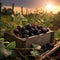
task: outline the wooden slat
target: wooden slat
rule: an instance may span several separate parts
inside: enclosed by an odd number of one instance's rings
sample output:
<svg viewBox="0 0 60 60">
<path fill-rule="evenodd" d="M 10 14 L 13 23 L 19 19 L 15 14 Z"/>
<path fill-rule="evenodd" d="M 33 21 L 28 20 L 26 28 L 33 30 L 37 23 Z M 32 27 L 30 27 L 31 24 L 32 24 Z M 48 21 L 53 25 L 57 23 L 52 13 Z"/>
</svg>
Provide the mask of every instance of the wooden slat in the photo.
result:
<svg viewBox="0 0 60 60">
<path fill-rule="evenodd" d="M 56 44 L 54 48 L 44 55 L 38 60 L 43 60 L 52 54 L 59 48 L 60 48 L 60 42 Z"/>
</svg>

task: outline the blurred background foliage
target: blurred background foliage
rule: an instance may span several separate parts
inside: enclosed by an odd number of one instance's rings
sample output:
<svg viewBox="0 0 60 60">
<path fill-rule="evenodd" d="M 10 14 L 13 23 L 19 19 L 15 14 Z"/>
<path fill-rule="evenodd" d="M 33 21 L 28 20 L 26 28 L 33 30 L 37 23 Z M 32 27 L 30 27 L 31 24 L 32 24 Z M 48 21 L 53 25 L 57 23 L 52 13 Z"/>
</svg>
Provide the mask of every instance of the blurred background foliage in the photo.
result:
<svg viewBox="0 0 60 60">
<path fill-rule="evenodd" d="M 15 30 L 16 26 L 23 26 L 27 24 L 27 23 L 31 23 L 32 24 L 33 23 L 37 25 L 41 25 L 42 26 L 47 27 L 55 31 L 55 38 L 60 38 L 60 12 L 56 13 L 58 14 L 53 14 L 52 12 L 48 13 L 44 12 L 40 13 L 41 12 L 37 13 L 31 14 L 33 13 L 31 13 L 27 15 L 22 15 L 18 13 L 19 14 L 12 14 L 10 15 L 6 14 L 8 15 L 3 14 L 1 15 L 0 20 L 0 37 L 3 37 L 4 36 L 4 32 L 6 32 L 6 31 L 11 33 L 12 35 L 13 33 L 12 34 L 13 30 L 14 28 Z"/>
</svg>

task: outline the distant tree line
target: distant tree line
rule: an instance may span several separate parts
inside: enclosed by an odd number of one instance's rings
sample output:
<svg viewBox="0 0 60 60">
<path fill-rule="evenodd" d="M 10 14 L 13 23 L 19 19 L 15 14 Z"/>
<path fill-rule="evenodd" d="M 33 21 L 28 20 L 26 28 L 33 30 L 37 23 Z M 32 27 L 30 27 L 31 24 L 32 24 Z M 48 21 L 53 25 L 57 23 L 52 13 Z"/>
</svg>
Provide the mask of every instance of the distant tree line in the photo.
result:
<svg viewBox="0 0 60 60">
<path fill-rule="evenodd" d="M 12 8 L 8 8 L 8 10 L 6 7 L 2 9 L 2 3 L 0 3 L 0 14 L 6 15 L 10 15 L 14 13 L 14 3 L 12 4 Z"/>
</svg>

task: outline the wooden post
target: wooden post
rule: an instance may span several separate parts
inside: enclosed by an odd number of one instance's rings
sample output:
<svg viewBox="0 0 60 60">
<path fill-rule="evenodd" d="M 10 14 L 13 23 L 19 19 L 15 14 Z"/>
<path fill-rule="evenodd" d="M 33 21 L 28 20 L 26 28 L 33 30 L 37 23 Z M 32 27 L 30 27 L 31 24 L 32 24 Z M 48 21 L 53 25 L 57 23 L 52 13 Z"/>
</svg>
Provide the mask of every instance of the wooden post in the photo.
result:
<svg viewBox="0 0 60 60">
<path fill-rule="evenodd" d="M 26 15 L 28 15 L 28 9 L 26 7 Z"/>
<path fill-rule="evenodd" d="M 23 16 L 23 6 L 21 6 L 21 13 Z"/>
<path fill-rule="evenodd" d="M 0 1 L 0 19 L 1 17 L 1 11 L 2 3 Z"/>
</svg>

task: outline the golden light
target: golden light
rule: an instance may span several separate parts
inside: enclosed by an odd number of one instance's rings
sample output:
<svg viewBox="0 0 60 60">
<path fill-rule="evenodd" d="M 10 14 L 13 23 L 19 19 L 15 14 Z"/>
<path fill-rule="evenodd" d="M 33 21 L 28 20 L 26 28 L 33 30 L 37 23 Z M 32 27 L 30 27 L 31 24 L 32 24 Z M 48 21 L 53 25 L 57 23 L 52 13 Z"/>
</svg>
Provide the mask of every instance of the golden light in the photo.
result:
<svg viewBox="0 0 60 60">
<path fill-rule="evenodd" d="M 47 11 L 47 12 L 51 12 L 52 11 L 53 12 L 55 8 L 55 6 L 53 4 L 49 3 L 50 4 L 47 4 L 45 8 Z"/>
</svg>

